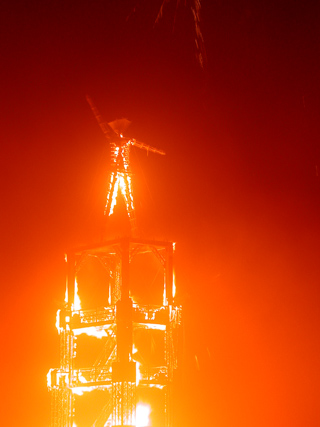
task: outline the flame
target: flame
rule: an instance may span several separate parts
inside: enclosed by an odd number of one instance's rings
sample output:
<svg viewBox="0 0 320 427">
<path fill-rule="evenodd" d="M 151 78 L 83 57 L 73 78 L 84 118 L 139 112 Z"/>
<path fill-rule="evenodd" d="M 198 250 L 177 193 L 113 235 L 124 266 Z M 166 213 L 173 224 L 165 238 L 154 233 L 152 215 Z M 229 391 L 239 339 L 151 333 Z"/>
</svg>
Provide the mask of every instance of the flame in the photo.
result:
<svg viewBox="0 0 320 427">
<path fill-rule="evenodd" d="M 163 306 L 167 306 L 166 290 L 166 283 L 164 284 L 163 299 Z"/>
<path fill-rule="evenodd" d="M 68 285 L 66 285 L 65 298 L 64 300 L 67 305 L 68 302 Z"/>
<path fill-rule="evenodd" d="M 116 205 L 116 199 L 118 191 L 118 184 L 119 186 L 118 177 L 118 172 L 116 175 L 116 180 L 114 186 L 113 193 L 111 197 L 112 197 L 111 205 L 110 209 L 109 216 L 113 213 L 114 206 Z M 114 178 L 114 174 L 112 174 L 111 177 L 111 183 L 113 182 Z M 107 208 L 107 205 L 106 206 Z"/>
<path fill-rule="evenodd" d="M 140 370 L 141 363 L 137 361 L 136 362 L 136 386 L 138 386 L 140 381 L 142 377 Z M 133 348 L 132 355 L 136 354 L 139 351 L 133 343 Z"/>
<path fill-rule="evenodd" d="M 136 364 L 136 386 L 138 386 L 140 381 L 142 377 L 140 370 L 141 363 L 137 361 Z"/>
<path fill-rule="evenodd" d="M 114 172 L 111 174 L 110 181 L 109 192 L 107 198 L 107 202 L 105 208 L 106 210 L 108 205 L 110 196 L 111 198 L 111 204 L 109 214 L 109 216 L 113 214 L 113 211 L 116 204 L 118 192 L 119 189 L 125 201 L 126 206 L 129 217 L 131 212 L 134 210 L 133 198 L 132 193 L 131 177 L 129 176 L 128 172 Z M 113 190 L 111 195 L 112 183 L 113 185 Z M 125 170 L 127 170 L 126 165 L 125 166 Z M 115 180 L 114 185 L 113 183 L 114 179 Z"/>
<path fill-rule="evenodd" d="M 59 334 L 60 334 L 63 328 L 60 327 L 60 314 L 61 310 L 59 309 L 58 308 L 56 315 L 56 321 L 55 325 L 57 329 Z"/>
<path fill-rule="evenodd" d="M 159 324 L 145 323 L 144 326 L 148 329 L 165 331 L 166 329 L 166 325 Z"/>
<path fill-rule="evenodd" d="M 111 283 L 109 283 L 109 291 L 108 300 L 108 304 L 111 305 L 112 301 L 112 297 L 111 299 L 112 294 L 112 290 Z"/>
<path fill-rule="evenodd" d="M 82 334 L 86 334 L 86 335 L 95 337 L 99 339 L 109 336 L 108 335 L 104 328 L 99 328 L 92 326 L 90 327 L 75 329 L 74 330 L 74 335 L 77 336 Z"/>
<path fill-rule="evenodd" d="M 150 426 L 150 421 L 149 417 L 151 412 L 151 409 L 150 405 L 146 404 L 138 403 L 136 407 L 136 426 L 139 427 L 145 427 Z"/>
<path fill-rule="evenodd" d="M 84 376 L 83 376 L 81 372 L 77 371 L 73 372 L 76 374 L 78 379 L 80 382 L 81 383 L 83 384 L 88 382 Z"/>
<path fill-rule="evenodd" d="M 80 387 L 74 387 L 70 390 L 72 390 L 72 394 L 79 395 L 77 396 L 81 396 L 86 392 L 90 392 L 92 391 L 97 387 L 93 386 L 82 386 L 84 387 L 78 386 Z"/>
<path fill-rule="evenodd" d="M 176 294 L 176 283 L 175 270 L 173 269 L 172 287 L 172 297 L 174 298 Z M 167 293 L 166 288 L 167 284 L 165 280 L 163 295 L 163 306 L 167 306 L 168 304 L 167 297 Z"/>
<path fill-rule="evenodd" d="M 132 294 L 130 290 L 129 292 L 129 297 L 130 297 L 132 301 L 134 306 L 138 306 L 138 303 L 134 296 Z"/>
<path fill-rule="evenodd" d="M 77 279 L 75 279 L 74 294 L 74 303 L 72 305 L 72 311 L 77 311 L 81 310 L 81 301 L 78 292 L 78 286 Z"/>
<path fill-rule="evenodd" d="M 66 283 L 65 299 L 64 300 L 67 305 L 68 301 L 68 282 L 66 282 Z M 68 262 L 67 258 L 67 254 L 66 253 L 64 259 L 66 264 Z"/>
<path fill-rule="evenodd" d="M 94 389 L 93 385 L 92 387 L 84 386 L 79 386 L 77 387 L 73 387 L 72 389 L 72 393 L 77 395 L 79 396 L 83 395 L 84 392 L 92 391 Z M 84 376 L 79 371 L 75 370 L 74 373 L 77 377 L 78 381 L 83 384 L 87 383 L 88 382 Z"/>
<path fill-rule="evenodd" d="M 51 376 L 53 369 L 50 369 L 47 374 L 47 387 L 50 388 L 51 388 L 51 383 L 52 385 L 51 380 Z"/>
<path fill-rule="evenodd" d="M 173 276 L 172 291 L 172 297 L 174 298 L 176 294 L 176 282 L 175 271 L 173 268 Z"/>
</svg>

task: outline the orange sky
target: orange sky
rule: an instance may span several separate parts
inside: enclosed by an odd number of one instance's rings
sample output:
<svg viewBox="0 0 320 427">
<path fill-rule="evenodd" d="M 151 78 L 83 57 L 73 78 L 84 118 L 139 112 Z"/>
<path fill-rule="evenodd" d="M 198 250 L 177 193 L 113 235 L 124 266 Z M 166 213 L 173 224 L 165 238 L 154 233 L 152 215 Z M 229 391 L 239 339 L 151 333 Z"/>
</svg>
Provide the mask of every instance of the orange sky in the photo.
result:
<svg viewBox="0 0 320 427">
<path fill-rule="evenodd" d="M 208 63 L 203 71 L 195 59 L 193 20 L 188 5 L 179 7 L 173 32 L 174 2 L 169 3 L 165 18 L 154 28 L 159 3 L 142 1 L 130 16 L 137 1 L 86 2 L 12 2 L 2 7 L 1 127 L 1 293 L 2 371 L 1 405 L 2 423 L 8 426 L 47 427 L 50 421 L 50 398 L 46 388 L 46 372 L 58 364 L 59 341 L 55 328 L 55 313 L 64 298 L 64 250 L 71 246 L 99 241 L 108 173 L 109 149 L 84 97 L 89 94 L 107 121 L 123 117 L 133 120 L 128 132 L 141 141 L 164 150 L 167 156 L 159 156 L 132 148 L 133 187 L 139 228 L 144 236 L 175 240 L 178 294 L 185 309 L 185 351 L 183 379 L 177 386 L 177 427 L 200 425 L 223 427 L 307 427 L 319 426 L 319 268 L 319 118 L 319 8 L 310 3 L 240 1 L 218 2 L 202 1 L 202 30 L 206 44 Z"/>
</svg>

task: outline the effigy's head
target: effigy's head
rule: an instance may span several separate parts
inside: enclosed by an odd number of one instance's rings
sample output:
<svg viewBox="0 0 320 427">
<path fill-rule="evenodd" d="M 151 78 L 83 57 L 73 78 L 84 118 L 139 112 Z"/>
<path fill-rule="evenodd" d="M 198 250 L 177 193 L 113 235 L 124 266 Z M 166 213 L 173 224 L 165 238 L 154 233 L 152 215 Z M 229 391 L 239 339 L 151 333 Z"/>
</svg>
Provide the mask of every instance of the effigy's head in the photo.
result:
<svg viewBox="0 0 320 427">
<path fill-rule="evenodd" d="M 122 136 L 123 138 L 123 135 L 131 123 L 129 120 L 125 119 L 119 119 L 108 123 L 109 127 L 120 137 Z"/>
</svg>

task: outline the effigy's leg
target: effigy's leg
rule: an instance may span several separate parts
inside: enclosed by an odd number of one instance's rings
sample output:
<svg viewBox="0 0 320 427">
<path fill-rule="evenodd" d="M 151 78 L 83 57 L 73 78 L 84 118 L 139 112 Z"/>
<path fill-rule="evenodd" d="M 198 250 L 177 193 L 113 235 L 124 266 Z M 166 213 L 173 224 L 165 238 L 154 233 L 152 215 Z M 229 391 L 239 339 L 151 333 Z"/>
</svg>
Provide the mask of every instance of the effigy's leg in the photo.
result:
<svg viewBox="0 0 320 427">
<path fill-rule="evenodd" d="M 123 196 L 125 200 L 127 211 L 129 217 L 132 234 L 135 234 L 136 230 L 136 224 L 134 208 L 133 197 L 131 185 L 131 178 L 129 174 L 130 173 L 124 173 L 122 177 L 123 183 L 123 185 L 121 185 L 121 191 Z"/>
<path fill-rule="evenodd" d="M 107 195 L 107 199 L 105 208 L 104 213 L 105 215 L 109 216 L 113 213 L 113 209 L 116 203 L 116 199 L 118 190 L 119 178 L 118 173 L 116 173 L 116 175 L 113 171 L 110 175 L 109 190 Z"/>
</svg>

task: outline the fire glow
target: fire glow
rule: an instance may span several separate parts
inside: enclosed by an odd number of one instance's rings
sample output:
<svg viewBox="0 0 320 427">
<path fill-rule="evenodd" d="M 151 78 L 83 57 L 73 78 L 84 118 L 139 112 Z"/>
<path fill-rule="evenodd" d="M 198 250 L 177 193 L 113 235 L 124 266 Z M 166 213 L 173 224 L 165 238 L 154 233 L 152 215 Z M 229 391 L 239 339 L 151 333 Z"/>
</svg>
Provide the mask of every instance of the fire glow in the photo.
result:
<svg viewBox="0 0 320 427">
<path fill-rule="evenodd" d="M 138 403 L 136 407 L 136 427 L 146 427 L 150 426 L 150 418 L 151 409 L 150 405 L 142 403 Z"/>
</svg>

